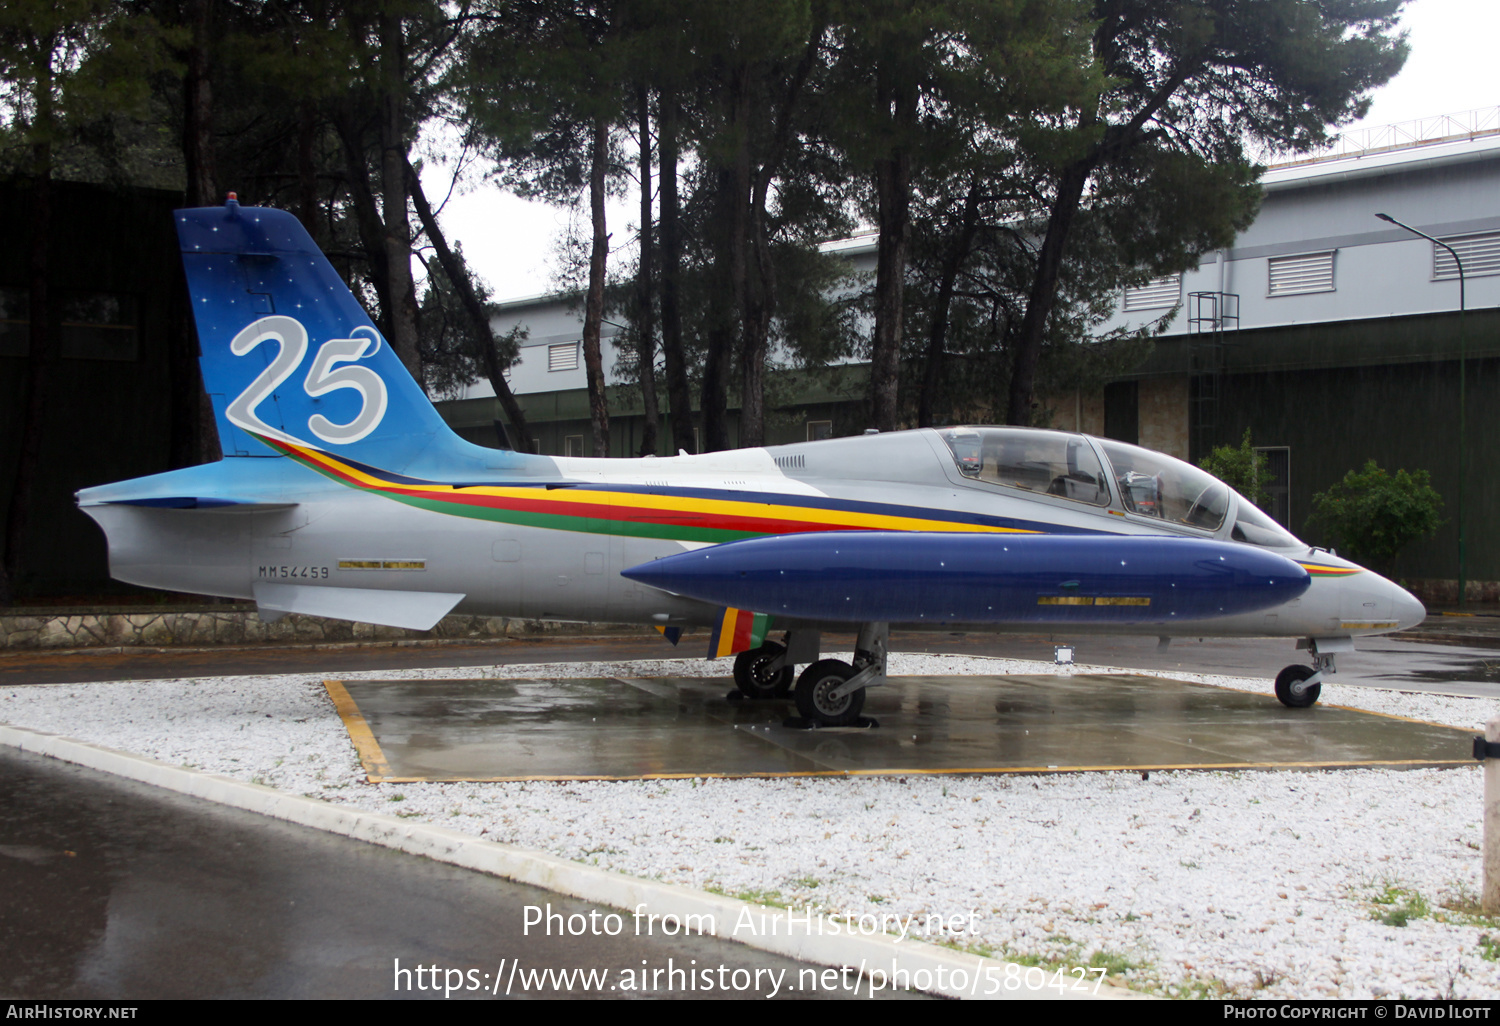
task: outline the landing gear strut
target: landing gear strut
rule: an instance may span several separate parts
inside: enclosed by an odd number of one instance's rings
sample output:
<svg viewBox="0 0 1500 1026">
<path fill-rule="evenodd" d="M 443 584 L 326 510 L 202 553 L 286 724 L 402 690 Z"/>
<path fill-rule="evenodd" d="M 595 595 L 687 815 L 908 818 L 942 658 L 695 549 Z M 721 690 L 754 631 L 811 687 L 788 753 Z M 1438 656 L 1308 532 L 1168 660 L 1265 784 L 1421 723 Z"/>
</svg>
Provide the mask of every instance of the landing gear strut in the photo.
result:
<svg viewBox="0 0 1500 1026">
<path fill-rule="evenodd" d="M 853 665 L 832 659 L 818 661 L 807 667 L 798 678 L 795 689 L 795 698 L 798 710 L 807 725 L 815 727 L 847 726 L 859 723 L 867 688 L 884 684 L 886 680 L 889 627 L 887 623 L 863 624 L 858 637 Z"/>
<path fill-rule="evenodd" d="M 747 698 L 754 700 L 782 698 L 791 692 L 797 664 L 811 663 L 818 660 L 820 649 L 820 632 L 809 629 L 799 629 L 786 632 L 782 642 L 765 641 L 760 647 L 740 653 L 735 658 L 733 677 L 738 691 Z"/>
</svg>

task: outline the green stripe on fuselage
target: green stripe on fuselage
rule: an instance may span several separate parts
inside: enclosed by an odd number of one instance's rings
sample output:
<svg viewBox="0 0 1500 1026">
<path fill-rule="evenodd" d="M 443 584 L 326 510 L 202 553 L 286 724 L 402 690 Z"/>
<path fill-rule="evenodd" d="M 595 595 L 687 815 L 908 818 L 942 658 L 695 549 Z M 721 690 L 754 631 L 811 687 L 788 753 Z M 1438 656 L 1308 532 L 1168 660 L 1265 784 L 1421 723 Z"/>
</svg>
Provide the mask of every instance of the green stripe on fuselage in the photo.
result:
<svg viewBox="0 0 1500 1026">
<path fill-rule="evenodd" d="M 388 499 L 433 512 L 473 519 L 531 527 L 587 533 L 671 540 L 684 540 L 716 543 L 761 536 L 764 532 L 759 532 L 697 526 L 639 522 L 470 505 L 407 495 L 378 492 Z"/>
<path fill-rule="evenodd" d="M 483 506 L 392 492 L 348 480 L 319 464 L 291 451 L 288 456 L 307 467 L 351 489 L 440 514 L 513 525 L 584 533 L 669 540 L 681 540 L 717 543 L 762 536 L 765 532 L 664 523 L 639 522 Z"/>
</svg>

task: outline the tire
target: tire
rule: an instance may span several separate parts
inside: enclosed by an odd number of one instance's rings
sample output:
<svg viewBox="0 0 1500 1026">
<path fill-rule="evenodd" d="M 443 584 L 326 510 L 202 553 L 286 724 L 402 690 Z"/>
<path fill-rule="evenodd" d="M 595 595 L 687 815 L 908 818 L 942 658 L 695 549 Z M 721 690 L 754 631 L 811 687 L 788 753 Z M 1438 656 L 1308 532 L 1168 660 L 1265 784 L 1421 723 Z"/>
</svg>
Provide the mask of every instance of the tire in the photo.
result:
<svg viewBox="0 0 1500 1026">
<path fill-rule="evenodd" d="M 770 669 L 770 663 L 785 651 L 784 645 L 774 642 L 766 642 L 758 648 L 739 653 L 735 659 L 733 675 L 736 686 L 740 692 L 750 699 L 767 699 L 784 696 L 791 691 L 793 685 L 794 667 L 787 664 L 776 670 Z"/>
<path fill-rule="evenodd" d="M 1303 691 L 1300 696 L 1292 692 L 1293 683 L 1304 681 L 1313 676 L 1316 671 L 1311 667 L 1299 664 L 1286 667 L 1277 676 L 1275 683 L 1275 695 L 1284 706 L 1291 708 L 1304 708 L 1312 706 L 1318 700 L 1321 690 L 1321 683 L 1315 684 Z"/>
<path fill-rule="evenodd" d="M 803 719 L 816 726 L 847 726 L 857 722 L 865 700 L 865 690 L 861 688 L 839 700 L 829 699 L 828 693 L 853 677 L 856 672 L 852 666 L 838 660 L 822 660 L 809 665 L 798 678 L 795 690 L 795 698 L 798 710 Z"/>
</svg>

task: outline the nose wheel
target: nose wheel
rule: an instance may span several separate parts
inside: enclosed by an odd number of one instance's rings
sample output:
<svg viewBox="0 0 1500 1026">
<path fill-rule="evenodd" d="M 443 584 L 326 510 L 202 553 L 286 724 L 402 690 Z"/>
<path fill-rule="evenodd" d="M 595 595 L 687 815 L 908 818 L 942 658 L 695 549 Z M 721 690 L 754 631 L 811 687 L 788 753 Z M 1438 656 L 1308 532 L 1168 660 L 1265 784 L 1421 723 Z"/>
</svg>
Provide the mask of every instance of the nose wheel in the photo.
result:
<svg viewBox="0 0 1500 1026">
<path fill-rule="evenodd" d="M 1348 637 L 1311 637 L 1298 642 L 1297 648 L 1309 650 L 1312 657 L 1312 666 L 1292 665 L 1285 668 L 1277 675 L 1275 682 L 1275 695 L 1281 703 L 1290 708 L 1308 708 L 1317 702 L 1325 676 L 1337 673 L 1336 658 L 1337 652 L 1354 652 L 1353 639 Z"/>
<path fill-rule="evenodd" d="M 1300 664 L 1294 664 L 1283 669 L 1277 676 L 1275 683 L 1275 695 L 1281 703 L 1290 708 L 1306 708 L 1314 705 L 1320 696 L 1322 671 Z M 1308 683 L 1315 676 L 1318 680 Z"/>
</svg>

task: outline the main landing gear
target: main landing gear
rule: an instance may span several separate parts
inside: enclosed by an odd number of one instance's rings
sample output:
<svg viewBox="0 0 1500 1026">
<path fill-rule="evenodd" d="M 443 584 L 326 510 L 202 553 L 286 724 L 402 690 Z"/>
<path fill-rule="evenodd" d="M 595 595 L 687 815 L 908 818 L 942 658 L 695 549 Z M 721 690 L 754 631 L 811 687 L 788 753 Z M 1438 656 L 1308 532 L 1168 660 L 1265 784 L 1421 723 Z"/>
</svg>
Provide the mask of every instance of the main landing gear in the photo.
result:
<svg viewBox="0 0 1500 1026">
<path fill-rule="evenodd" d="M 1324 677 L 1336 673 L 1336 652 L 1355 650 L 1352 638 L 1307 638 L 1298 640 L 1297 648 L 1310 650 L 1313 663 L 1312 667 L 1296 664 L 1284 668 L 1277 676 L 1275 682 L 1275 695 L 1281 703 L 1290 708 L 1307 708 L 1315 704 L 1319 698 Z"/>
<path fill-rule="evenodd" d="M 737 689 L 749 699 L 779 698 L 792 691 L 803 726 L 830 727 L 872 723 L 861 718 L 866 688 L 886 683 L 889 624 L 863 624 L 858 635 L 853 664 L 833 659 L 820 659 L 820 634 L 815 631 L 792 631 L 785 636 L 785 643 L 769 642 L 736 657 L 734 675 Z M 792 687 L 794 665 L 808 663 Z"/>
<path fill-rule="evenodd" d="M 739 653 L 735 659 L 733 675 L 738 690 L 746 697 L 752 699 L 768 699 L 784 696 L 791 691 L 794 674 L 794 666 L 786 660 L 786 646 L 768 640 L 758 648 Z"/>
<path fill-rule="evenodd" d="M 807 725 L 813 727 L 849 726 L 860 723 L 866 688 L 886 683 L 889 629 L 888 623 L 863 624 L 857 638 L 853 664 L 831 659 L 814 661 L 799 675 L 795 688 L 795 698 L 799 714 Z"/>
</svg>

